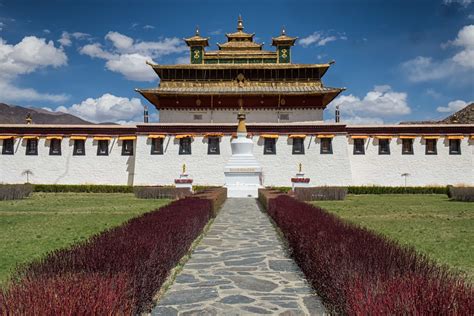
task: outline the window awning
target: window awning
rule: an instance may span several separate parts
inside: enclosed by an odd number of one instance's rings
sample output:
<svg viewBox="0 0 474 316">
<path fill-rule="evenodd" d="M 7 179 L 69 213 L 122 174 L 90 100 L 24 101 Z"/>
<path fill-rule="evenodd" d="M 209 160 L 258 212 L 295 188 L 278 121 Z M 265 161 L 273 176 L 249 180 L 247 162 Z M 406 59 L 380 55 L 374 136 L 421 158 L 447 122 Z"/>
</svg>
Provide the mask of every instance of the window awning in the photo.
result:
<svg viewBox="0 0 474 316">
<path fill-rule="evenodd" d="M 302 134 L 293 134 L 289 135 L 289 138 L 304 138 L 308 135 Z"/>
<path fill-rule="evenodd" d="M 21 137 L 24 139 L 39 139 L 39 136 L 37 135 L 25 135 Z"/>
<path fill-rule="evenodd" d="M 11 139 L 16 137 L 16 135 L 0 135 L 0 140 Z"/>
<path fill-rule="evenodd" d="M 473 139 L 474 139 L 474 135 L 471 135 L 470 138 Z"/>
<path fill-rule="evenodd" d="M 153 139 L 163 139 L 167 136 L 164 134 L 150 134 L 149 136 L 148 134 L 148 138 Z"/>
<path fill-rule="evenodd" d="M 62 140 L 63 136 L 61 135 L 50 135 L 46 136 L 47 141 L 48 140 L 52 140 L 55 139 Z"/>
<path fill-rule="evenodd" d="M 460 140 L 464 139 L 464 136 L 462 135 L 449 135 L 448 134 L 447 139 L 452 140 L 450 139 L 457 140 L 455 139 Z"/>
<path fill-rule="evenodd" d="M 87 136 L 83 135 L 71 135 L 70 139 L 73 140 L 86 140 L 87 138 Z"/>
<path fill-rule="evenodd" d="M 124 140 L 135 140 L 137 137 L 135 135 L 131 135 L 129 136 L 119 136 L 119 138 L 118 139 L 123 141 Z"/>
<path fill-rule="evenodd" d="M 260 137 L 265 138 L 275 139 L 279 138 L 279 135 L 277 134 L 261 134 Z"/>
<path fill-rule="evenodd" d="M 402 139 L 416 139 L 417 136 L 413 135 L 400 135 L 399 138 Z"/>
<path fill-rule="evenodd" d="M 222 133 L 207 133 L 203 136 L 208 137 L 221 137 L 225 135 Z"/>
<path fill-rule="evenodd" d="M 177 139 L 188 138 L 192 138 L 195 136 L 192 134 L 179 134 L 174 137 Z"/>
<path fill-rule="evenodd" d="M 110 140 L 113 138 L 110 136 L 94 136 L 94 138 L 92 139 L 97 140 Z"/>
<path fill-rule="evenodd" d="M 374 137 L 378 139 L 391 139 L 394 137 L 390 135 L 375 135 Z"/>
<path fill-rule="evenodd" d="M 317 138 L 334 138 L 335 135 L 333 134 L 319 134 L 318 133 Z"/>
<path fill-rule="evenodd" d="M 426 139 L 439 139 L 440 137 L 440 135 L 424 135 L 423 138 Z"/>
<path fill-rule="evenodd" d="M 367 135 L 351 135 L 350 137 L 353 139 L 366 139 L 370 137 Z"/>
</svg>

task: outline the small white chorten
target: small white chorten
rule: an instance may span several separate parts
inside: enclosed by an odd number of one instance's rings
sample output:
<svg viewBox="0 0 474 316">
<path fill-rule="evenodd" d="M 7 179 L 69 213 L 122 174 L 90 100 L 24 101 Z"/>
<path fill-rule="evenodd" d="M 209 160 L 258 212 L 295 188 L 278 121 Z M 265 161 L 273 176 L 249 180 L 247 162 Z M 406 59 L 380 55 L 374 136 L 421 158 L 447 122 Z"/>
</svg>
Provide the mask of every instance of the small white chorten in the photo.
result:
<svg viewBox="0 0 474 316">
<path fill-rule="evenodd" d="M 227 197 L 250 197 L 254 198 L 258 196 L 258 189 L 262 187 L 262 167 L 253 155 L 253 141 L 247 137 L 247 132 L 245 122 L 246 115 L 241 107 L 238 116 L 238 120 L 237 137 L 232 140 L 231 143 L 232 156 L 224 168 L 225 178 L 225 186 L 227 189 Z"/>
</svg>

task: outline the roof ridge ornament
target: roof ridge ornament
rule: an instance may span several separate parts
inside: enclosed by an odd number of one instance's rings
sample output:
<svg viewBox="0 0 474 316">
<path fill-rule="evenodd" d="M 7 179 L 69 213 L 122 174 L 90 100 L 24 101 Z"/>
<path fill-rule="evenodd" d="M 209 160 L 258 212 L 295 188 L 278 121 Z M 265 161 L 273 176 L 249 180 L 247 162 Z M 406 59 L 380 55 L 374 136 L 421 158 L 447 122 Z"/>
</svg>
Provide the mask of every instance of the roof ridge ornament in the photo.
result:
<svg viewBox="0 0 474 316">
<path fill-rule="evenodd" d="M 286 32 L 284 24 L 282 27 L 281 34 L 282 36 L 286 35 Z"/>
<path fill-rule="evenodd" d="M 199 25 L 196 26 L 196 30 L 195 34 L 196 36 L 200 36 Z"/>
<path fill-rule="evenodd" d="M 242 32 L 244 28 L 243 23 L 243 21 L 241 16 L 239 13 L 237 27 L 237 31 Z"/>
</svg>

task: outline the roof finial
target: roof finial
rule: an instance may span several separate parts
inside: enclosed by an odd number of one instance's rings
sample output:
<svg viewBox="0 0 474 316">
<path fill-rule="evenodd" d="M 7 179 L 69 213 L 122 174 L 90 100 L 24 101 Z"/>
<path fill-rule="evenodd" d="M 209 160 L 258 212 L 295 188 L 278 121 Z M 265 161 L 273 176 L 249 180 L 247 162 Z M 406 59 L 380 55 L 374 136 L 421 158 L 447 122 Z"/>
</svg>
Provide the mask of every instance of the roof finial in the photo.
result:
<svg viewBox="0 0 474 316">
<path fill-rule="evenodd" d="M 238 21 L 237 30 L 239 31 L 243 31 L 244 28 L 242 18 L 240 14 L 239 13 Z"/>
<path fill-rule="evenodd" d="M 286 32 L 284 24 L 282 27 L 281 34 L 282 35 L 286 35 Z"/>
<path fill-rule="evenodd" d="M 196 28 L 196 32 L 195 35 L 198 36 L 200 36 L 199 26 L 197 24 Z"/>
</svg>

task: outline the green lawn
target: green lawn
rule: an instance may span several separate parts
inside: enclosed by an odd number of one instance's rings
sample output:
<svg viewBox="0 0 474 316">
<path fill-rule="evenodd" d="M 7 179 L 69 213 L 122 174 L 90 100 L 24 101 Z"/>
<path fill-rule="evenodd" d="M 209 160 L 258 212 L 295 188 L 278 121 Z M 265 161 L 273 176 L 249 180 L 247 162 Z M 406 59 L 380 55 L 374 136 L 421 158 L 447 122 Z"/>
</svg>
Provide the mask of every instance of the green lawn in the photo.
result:
<svg viewBox="0 0 474 316">
<path fill-rule="evenodd" d="M 169 202 L 169 200 L 156 200 L 136 199 L 133 194 L 111 193 L 34 193 L 29 199 L 10 201 L 0 201 L 0 284 L 5 283 L 12 270 L 17 264 L 31 261 L 44 255 L 50 251 L 84 240 L 92 235 L 104 230 L 118 225 L 131 218 L 160 207 Z"/>
<path fill-rule="evenodd" d="M 418 251 L 426 254 L 437 261 L 467 273 L 468 278 L 472 281 L 474 280 L 474 203 L 450 201 L 445 195 L 350 195 L 343 201 L 318 201 L 313 203 L 349 221 L 362 225 L 396 240 L 403 244 L 414 246 Z"/>
</svg>

